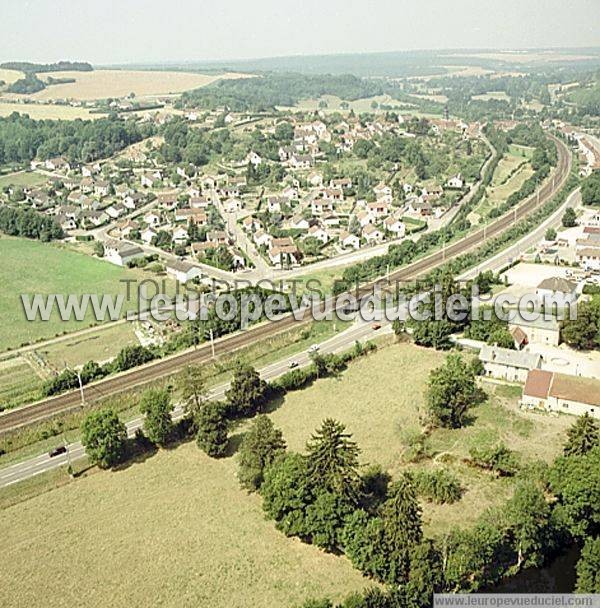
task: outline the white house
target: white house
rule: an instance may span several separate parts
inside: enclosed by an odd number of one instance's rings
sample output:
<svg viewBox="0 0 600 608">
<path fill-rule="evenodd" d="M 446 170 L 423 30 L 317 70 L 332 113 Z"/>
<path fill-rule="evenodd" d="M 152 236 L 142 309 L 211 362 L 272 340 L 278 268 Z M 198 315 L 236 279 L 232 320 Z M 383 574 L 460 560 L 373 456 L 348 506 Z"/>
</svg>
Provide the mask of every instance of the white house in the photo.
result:
<svg viewBox="0 0 600 608">
<path fill-rule="evenodd" d="M 329 241 L 329 235 L 322 227 L 315 225 L 308 230 L 306 237 L 311 237 L 315 238 L 325 244 Z"/>
<path fill-rule="evenodd" d="M 383 232 L 373 225 L 368 223 L 363 229 L 362 234 L 366 241 L 370 244 L 380 242 L 385 238 Z"/>
<path fill-rule="evenodd" d="M 384 220 L 383 224 L 385 229 L 393 233 L 396 238 L 403 238 L 406 233 L 406 225 L 398 218 L 389 217 Z"/>
<path fill-rule="evenodd" d="M 560 277 L 550 277 L 543 280 L 536 288 L 536 295 L 541 305 L 545 304 L 550 308 L 555 301 L 560 310 L 565 306 L 574 304 L 577 298 L 577 283 Z"/>
<path fill-rule="evenodd" d="M 132 244 L 112 239 L 107 239 L 104 243 L 104 257 L 112 263 L 120 266 L 124 266 L 131 261 L 144 256 L 144 252 L 139 246 Z"/>
<path fill-rule="evenodd" d="M 513 382 L 520 382 L 525 383 L 529 371 L 533 369 L 538 369 L 541 367 L 542 357 L 540 354 L 508 349 L 495 346 L 483 345 L 479 354 L 479 358 L 483 364 L 486 376 L 494 378 L 507 380 Z"/>
<path fill-rule="evenodd" d="M 183 284 L 196 278 L 201 278 L 202 274 L 200 268 L 186 261 L 174 260 L 166 263 L 166 272 L 168 276 Z"/>
<path fill-rule="evenodd" d="M 360 249 L 360 241 L 359 237 L 353 234 L 346 231 L 342 231 L 339 236 L 339 241 L 343 248 L 347 248 Z"/>
<path fill-rule="evenodd" d="M 223 203 L 224 210 L 228 213 L 232 213 L 238 211 L 242 205 L 240 200 L 236 198 L 229 198 Z"/>
<path fill-rule="evenodd" d="M 258 154 L 253 151 L 250 151 L 246 157 L 246 162 L 247 164 L 251 164 L 256 167 L 257 166 L 259 166 L 262 162 L 262 158 Z"/>
<path fill-rule="evenodd" d="M 160 223 L 160 216 L 157 214 L 153 212 L 149 212 L 145 214 L 143 219 L 145 223 L 149 226 L 158 226 Z"/>
<path fill-rule="evenodd" d="M 448 188 L 457 189 L 462 189 L 464 185 L 464 181 L 460 173 L 448 179 L 447 184 L 446 184 Z"/>
<path fill-rule="evenodd" d="M 145 228 L 140 234 L 140 236 L 143 242 L 149 245 L 152 241 L 158 234 L 156 231 L 149 227 Z"/>
<path fill-rule="evenodd" d="M 576 259 L 582 268 L 587 271 L 600 271 L 600 248 L 593 248 L 589 247 L 587 248 L 582 248 L 576 252 Z"/>
<path fill-rule="evenodd" d="M 297 230 L 308 230 L 310 226 L 308 220 L 301 216 L 296 215 L 292 217 L 290 221 L 290 228 Z"/>
<path fill-rule="evenodd" d="M 174 242 L 178 244 L 182 244 L 186 242 L 189 238 L 189 234 L 187 229 L 182 226 L 177 226 L 173 231 L 172 236 Z"/>
</svg>

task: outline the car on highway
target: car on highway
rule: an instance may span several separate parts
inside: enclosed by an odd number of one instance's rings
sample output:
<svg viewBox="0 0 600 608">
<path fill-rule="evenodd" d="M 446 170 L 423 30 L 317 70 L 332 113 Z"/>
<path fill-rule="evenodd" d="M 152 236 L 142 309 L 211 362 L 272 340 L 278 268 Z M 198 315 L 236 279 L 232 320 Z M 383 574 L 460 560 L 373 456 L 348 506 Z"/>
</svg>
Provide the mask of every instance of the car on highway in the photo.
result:
<svg viewBox="0 0 600 608">
<path fill-rule="evenodd" d="M 314 344 L 309 347 L 308 352 L 309 354 L 313 354 L 319 351 L 320 347 L 318 344 Z"/>
<path fill-rule="evenodd" d="M 371 327 L 372 327 L 373 330 L 379 330 L 381 328 L 381 324 L 379 323 L 373 323 Z"/>
<path fill-rule="evenodd" d="M 67 450 L 66 446 L 62 445 L 63 446 L 58 446 L 52 449 L 48 452 L 48 456 L 52 458 L 65 453 L 67 452 Z"/>
<path fill-rule="evenodd" d="M 298 367 L 299 364 L 298 361 L 294 360 L 290 360 L 288 363 L 288 367 L 291 369 Z"/>
</svg>

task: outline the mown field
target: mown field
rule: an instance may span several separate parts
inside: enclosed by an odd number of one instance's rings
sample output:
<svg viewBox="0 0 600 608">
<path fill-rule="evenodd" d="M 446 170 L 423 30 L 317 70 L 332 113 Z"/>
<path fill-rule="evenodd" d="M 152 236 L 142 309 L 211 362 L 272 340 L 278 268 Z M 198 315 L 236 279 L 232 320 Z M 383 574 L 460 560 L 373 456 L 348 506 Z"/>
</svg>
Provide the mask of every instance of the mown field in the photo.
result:
<svg viewBox="0 0 600 608">
<path fill-rule="evenodd" d="M 128 606 L 160 605 L 214 607 L 274 607 L 299 605 L 304 599 L 328 594 L 337 598 L 368 584 L 345 558 L 329 555 L 280 534 L 262 514 L 259 497 L 242 492 L 236 480 L 236 456 L 211 461 L 192 443 L 159 453 L 117 472 L 97 472 L 3 510 L 0 526 L 6 549 L 0 565 L 0 577 L 20 582 L 8 587 L 5 599 L 10 606 L 33 606 L 43 589 L 45 606 L 71 605 L 84 597 L 86 605 L 111 606 L 127 596 Z M 395 476 L 413 467 L 436 467 L 441 460 L 459 476 L 466 492 L 455 505 L 432 506 L 424 502 L 424 522 L 428 534 L 441 534 L 453 525 L 469 526 L 486 507 L 502 502 L 512 492 L 512 482 L 472 469 L 463 462 L 471 445 L 502 440 L 526 461 L 536 458 L 551 460 L 559 451 L 572 418 L 524 414 L 516 409 L 516 388 L 497 385 L 485 386 L 493 394 L 488 402 L 472 410 L 472 420 L 464 429 L 435 431 L 428 442 L 429 458 L 415 466 L 406 462 L 404 435 L 418 427 L 428 372 L 443 361 L 444 354 L 406 344 L 394 344 L 351 365 L 340 378 L 320 380 L 306 390 L 288 395 L 270 414 L 292 450 L 303 451 L 307 439 L 326 416 L 343 421 L 360 446 L 362 464 L 380 463 Z M 233 432 L 231 446 L 237 446 L 244 427 Z"/>
<path fill-rule="evenodd" d="M 0 71 L 0 81 L 4 81 L 8 85 L 9 85 L 23 77 L 24 75 L 23 73 L 16 70 L 2 69 Z"/>
<path fill-rule="evenodd" d="M 91 310 L 83 321 L 62 321 L 55 311 L 49 321 L 27 322 L 19 294 L 121 294 L 126 294 L 126 284 L 119 281 L 124 279 L 151 278 L 148 273 L 121 268 L 100 260 L 70 250 L 60 245 L 0 236 L 0 258 L 2 262 L 0 273 L 3 288 L 0 294 L 0 351 L 54 336 L 66 332 L 85 328 L 94 322 Z M 135 308 L 136 302 L 132 300 L 128 305 L 129 309 Z"/>
<path fill-rule="evenodd" d="M 33 401 L 38 398 L 40 389 L 42 384 L 42 379 L 33 367 L 23 357 L 15 357 L 15 358 L 3 361 L 0 361 L 0 411 L 20 404 L 26 401 Z"/>
<path fill-rule="evenodd" d="M 264 518 L 258 497 L 242 493 L 235 477 L 235 459 L 211 460 L 192 443 L 171 451 L 163 451 L 146 461 L 119 472 L 96 474 L 2 511 L 0 522 L 4 553 L 0 566 L 0 578 L 11 583 L 3 586 L 3 602 L 13 607 L 86 605 L 95 607 L 123 605 L 134 607 L 161 606 L 194 606 L 209 608 L 272 608 L 297 605 L 309 597 L 328 595 L 339 597 L 364 587 L 367 583 L 345 558 L 325 554 L 318 549 L 284 537 Z"/>
<path fill-rule="evenodd" d="M 107 116 L 106 114 L 92 113 L 87 109 L 62 105 L 30 103 L 26 104 L 5 102 L 0 104 L 0 117 L 8 116 L 14 112 L 29 115 L 31 119 L 40 120 L 50 119 L 55 120 L 95 119 Z"/>
<path fill-rule="evenodd" d="M 91 72 L 79 72 L 75 71 L 57 72 L 50 74 L 54 78 L 74 78 L 76 82 L 72 83 L 52 85 L 41 91 L 30 96 L 39 100 L 61 99 L 92 100 L 127 96 L 132 92 L 137 97 L 141 97 L 174 94 L 204 86 L 221 78 L 239 77 L 239 75 L 227 74 L 222 76 L 180 72 L 132 70 L 95 70 Z"/>
<path fill-rule="evenodd" d="M 23 171 L 21 172 L 11 173 L 6 175 L 0 176 L 0 189 L 1 189 L 7 186 L 13 186 L 32 187 L 44 184 L 48 181 L 49 177 L 33 171 Z"/>
</svg>

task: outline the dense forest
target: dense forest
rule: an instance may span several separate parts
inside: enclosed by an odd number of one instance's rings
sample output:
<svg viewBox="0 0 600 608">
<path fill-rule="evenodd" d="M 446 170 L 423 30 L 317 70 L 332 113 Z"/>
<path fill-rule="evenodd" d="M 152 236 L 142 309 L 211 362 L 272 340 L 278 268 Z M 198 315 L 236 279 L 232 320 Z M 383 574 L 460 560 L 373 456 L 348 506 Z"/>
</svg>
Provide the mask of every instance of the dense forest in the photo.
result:
<svg viewBox="0 0 600 608">
<path fill-rule="evenodd" d="M 28 116 L 13 113 L 10 117 L 0 118 L 0 164 L 28 162 L 36 158 L 42 160 L 61 155 L 72 161 L 88 162 L 112 155 L 129 145 L 139 141 L 152 134 L 152 127 L 139 125 L 131 121 L 126 121 L 115 118 L 104 118 L 93 121 L 74 120 L 76 121 L 32 120 Z"/>
<path fill-rule="evenodd" d="M 45 241 L 49 241 L 62 238 L 64 235 L 62 230 L 53 217 L 41 214 L 31 209 L 20 209 L 8 207 L 0 207 L 0 231 L 12 236 L 17 236 Z"/>
<path fill-rule="evenodd" d="M 306 75 L 294 73 L 283 73 L 281 74 L 268 74 L 259 77 L 217 81 L 213 84 L 184 94 L 181 100 L 182 107 L 193 107 L 197 106 L 209 109 L 226 106 L 235 111 L 257 111 L 271 109 L 276 106 L 294 106 L 300 99 L 317 98 L 327 94 L 336 96 L 349 101 L 382 94 L 385 90 L 382 83 L 364 79 L 351 75 Z"/>
</svg>

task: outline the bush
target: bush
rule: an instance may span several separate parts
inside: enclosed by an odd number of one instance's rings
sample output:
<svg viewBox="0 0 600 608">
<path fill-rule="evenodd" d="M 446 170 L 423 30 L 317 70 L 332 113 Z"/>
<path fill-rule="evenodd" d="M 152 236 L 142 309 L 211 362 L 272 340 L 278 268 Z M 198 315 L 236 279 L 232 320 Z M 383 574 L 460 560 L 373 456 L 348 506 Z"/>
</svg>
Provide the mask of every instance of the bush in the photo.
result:
<svg viewBox="0 0 600 608">
<path fill-rule="evenodd" d="M 472 464 L 478 467 L 496 472 L 500 476 L 512 476 L 516 474 L 520 467 L 516 454 L 509 449 L 503 444 L 492 447 L 487 447 L 480 448 L 474 447 L 469 450 Z"/>
<path fill-rule="evenodd" d="M 439 469 L 432 471 L 421 470 L 413 475 L 413 479 L 417 494 L 432 502 L 439 504 L 451 504 L 459 500 L 462 495 L 462 489 L 458 478 L 453 474 L 445 469 Z"/>
</svg>

